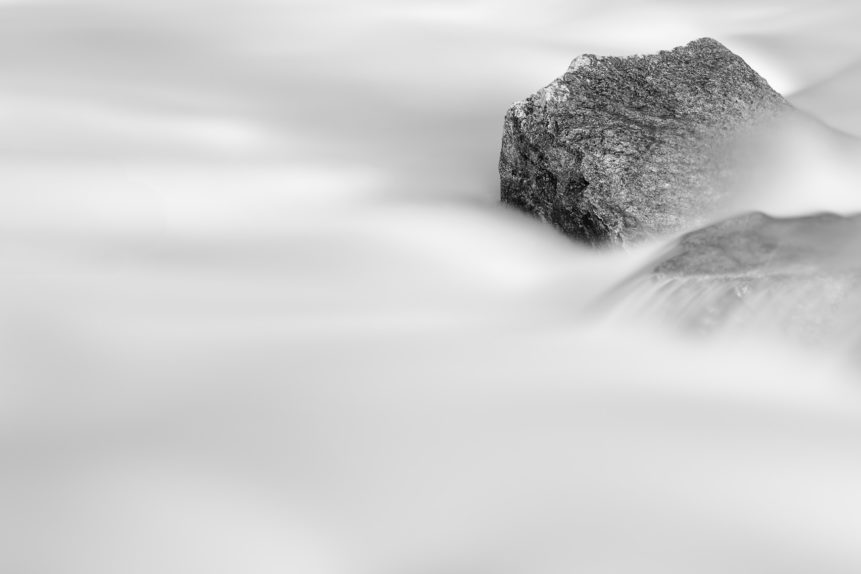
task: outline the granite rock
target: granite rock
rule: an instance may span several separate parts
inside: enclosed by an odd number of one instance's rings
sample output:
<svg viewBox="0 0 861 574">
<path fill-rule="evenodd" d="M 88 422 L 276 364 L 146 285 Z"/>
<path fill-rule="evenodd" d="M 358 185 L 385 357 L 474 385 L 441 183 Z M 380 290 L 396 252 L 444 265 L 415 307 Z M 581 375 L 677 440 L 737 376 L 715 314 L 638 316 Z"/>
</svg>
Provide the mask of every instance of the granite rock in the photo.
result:
<svg viewBox="0 0 861 574">
<path fill-rule="evenodd" d="M 861 337 L 861 229 L 861 215 L 843 216 L 827 213 L 791 218 L 774 218 L 761 213 L 750 213 L 722 221 L 684 235 L 664 254 L 618 288 L 611 296 L 613 308 L 624 313 L 657 318 L 663 324 L 674 324 L 702 332 L 735 327 L 746 333 L 758 326 L 790 333 L 808 342 L 838 336 L 846 340 Z"/>
<path fill-rule="evenodd" d="M 791 106 L 739 57 L 715 40 L 704 38 L 659 54 L 621 58 L 584 55 L 575 59 L 562 77 L 507 110 L 499 165 L 502 201 L 550 223 L 570 237 L 594 244 L 635 242 L 653 236 L 689 229 L 704 223 L 728 191 L 733 167 L 723 152 L 740 134 L 791 110 Z"/>
</svg>

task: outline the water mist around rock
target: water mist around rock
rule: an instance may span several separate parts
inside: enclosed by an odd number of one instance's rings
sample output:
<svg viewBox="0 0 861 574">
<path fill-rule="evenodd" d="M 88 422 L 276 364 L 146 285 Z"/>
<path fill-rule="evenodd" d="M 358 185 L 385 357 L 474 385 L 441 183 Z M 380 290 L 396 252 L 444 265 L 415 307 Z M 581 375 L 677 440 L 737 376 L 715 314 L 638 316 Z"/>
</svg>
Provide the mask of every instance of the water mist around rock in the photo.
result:
<svg viewBox="0 0 861 574">
<path fill-rule="evenodd" d="M 858 373 L 839 344 L 812 346 L 754 326 L 739 334 L 694 336 L 662 320 L 596 312 L 595 302 L 666 253 L 674 237 L 614 250 L 593 250 L 497 202 L 495 171 L 504 108 L 559 74 L 579 52 L 628 54 L 666 48 L 709 33 L 728 43 L 785 94 L 840 69 L 853 57 L 833 44 L 858 38 L 851 2 L 781 4 L 678 2 L 443 2 L 350 4 L 326 0 L 289 3 L 226 3 L 206 12 L 189 2 L 2 4 L 5 130 L 0 136 L 3 296 L 0 300 L 0 571 L 75 574 L 229 572 L 381 573 L 490 572 L 501 574 L 609 573 L 854 572 L 861 570 L 857 534 L 861 528 Z M 738 202 L 713 217 L 715 221 L 754 209 L 776 216 L 859 211 L 857 144 L 810 118 L 749 144 L 750 175 L 738 178 Z"/>
</svg>

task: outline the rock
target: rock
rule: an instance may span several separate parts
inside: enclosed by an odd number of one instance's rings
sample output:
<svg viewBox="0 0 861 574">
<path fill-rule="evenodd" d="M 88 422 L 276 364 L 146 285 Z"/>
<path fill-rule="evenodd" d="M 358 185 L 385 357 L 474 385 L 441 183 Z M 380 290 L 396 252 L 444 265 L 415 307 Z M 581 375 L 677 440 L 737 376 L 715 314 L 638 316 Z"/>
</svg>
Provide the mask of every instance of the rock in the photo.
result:
<svg viewBox="0 0 861 574">
<path fill-rule="evenodd" d="M 703 223 L 725 194 L 731 171 L 718 152 L 740 134 L 793 108 L 743 61 L 715 40 L 704 38 L 681 47 L 651 55 L 622 58 L 585 55 L 575 59 L 564 75 L 525 100 L 515 103 L 506 113 L 499 169 L 502 201 L 548 221 L 569 236 L 593 244 L 634 242 L 652 236 L 692 228 Z"/>
<path fill-rule="evenodd" d="M 728 327 L 738 327 L 745 331 L 758 326 L 790 333 L 805 341 L 816 341 L 853 332 L 856 339 L 861 325 L 861 227 L 861 215 L 846 217 L 827 213 L 795 218 L 775 218 L 759 213 L 750 213 L 723 221 L 685 235 L 667 252 L 611 294 L 612 308 L 627 315 L 643 315 L 702 332 L 709 332 Z"/>
</svg>

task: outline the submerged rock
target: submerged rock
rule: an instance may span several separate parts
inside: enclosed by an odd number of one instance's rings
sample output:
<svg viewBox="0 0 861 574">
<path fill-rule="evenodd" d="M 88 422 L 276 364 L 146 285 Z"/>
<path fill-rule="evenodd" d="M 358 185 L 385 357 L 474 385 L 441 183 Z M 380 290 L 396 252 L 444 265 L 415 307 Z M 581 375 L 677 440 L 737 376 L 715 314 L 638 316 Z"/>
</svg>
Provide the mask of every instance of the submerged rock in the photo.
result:
<svg viewBox="0 0 861 574">
<path fill-rule="evenodd" d="M 718 151 L 739 134 L 792 108 L 788 103 L 739 57 L 713 39 L 704 38 L 681 47 L 651 55 L 622 58 L 586 55 L 576 58 L 563 76 L 525 100 L 515 103 L 506 113 L 499 169 L 502 201 L 548 221 L 569 236 L 594 244 L 634 242 L 649 236 L 682 230 L 701 224 L 724 196 L 730 169 Z"/>
<path fill-rule="evenodd" d="M 831 214 L 822 214 L 792 218 L 775 218 L 759 213 L 751 213 L 726 220 L 684 235 L 662 256 L 612 294 L 613 306 L 618 311 L 656 317 L 660 320 L 701 331 L 709 331 L 736 326 L 745 331 L 757 326 L 787 332 L 807 341 L 816 341 L 835 336 L 858 336 L 861 320 L 861 215 L 848 217 Z"/>
</svg>

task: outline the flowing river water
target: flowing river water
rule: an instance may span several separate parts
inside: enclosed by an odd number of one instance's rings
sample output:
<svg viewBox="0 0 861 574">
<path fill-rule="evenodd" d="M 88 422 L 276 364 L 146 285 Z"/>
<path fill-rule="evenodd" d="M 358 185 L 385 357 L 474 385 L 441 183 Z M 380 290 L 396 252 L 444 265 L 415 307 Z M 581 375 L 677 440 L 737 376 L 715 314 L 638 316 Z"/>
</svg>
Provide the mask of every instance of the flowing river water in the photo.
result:
<svg viewBox="0 0 861 574">
<path fill-rule="evenodd" d="M 595 304 L 664 250 L 670 239 L 616 251 L 593 251 L 498 203 L 496 165 L 506 106 L 552 81 L 580 53 L 624 54 L 670 48 L 706 34 L 722 41 L 815 118 L 788 127 L 748 156 L 752 169 L 723 215 L 754 209 L 775 215 L 861 211 L 858 123 L 840 107 L 856 95 L 859 9 L 854 2 L 569 2 L 344 2 L 0 2 L 0 234 L 0 571 L 87 573 L 493 573 L 854 572 L 861 570 L 861 373 L 850 340 L 810 346 L 779 332 L 766 309 L 754 326 L 704 336 Z M 636 304 L 653 304 L 658 285 Z"/>
</svg>

